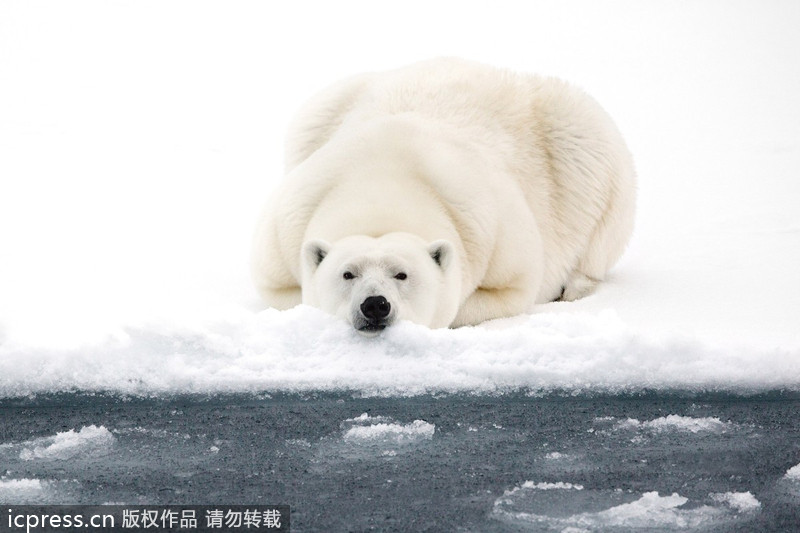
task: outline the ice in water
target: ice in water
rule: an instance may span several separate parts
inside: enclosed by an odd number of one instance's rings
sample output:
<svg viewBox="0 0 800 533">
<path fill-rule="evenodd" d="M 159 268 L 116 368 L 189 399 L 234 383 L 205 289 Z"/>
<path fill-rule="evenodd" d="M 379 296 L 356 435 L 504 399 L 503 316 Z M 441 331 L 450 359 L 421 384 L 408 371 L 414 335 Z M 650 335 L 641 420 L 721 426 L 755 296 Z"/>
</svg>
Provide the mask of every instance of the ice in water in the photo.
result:
<svg viewBox="0 0 800 533">
<path fill-rule="evenodd" d="M 610 489 L 587 489 L 579 485 L 566 482 L 527 482 L 506 492 L 494 502 L 492 518 L 499 521 L 521 527 L 534 527 L 541 531 L 619 531 L 656 530 L 697 531 L 714 524 L 736 521 L 750 517 L 760 509 L 760 504 L 751 493 L 714 493 L 705 498 L 695 501 L 676 493 L 662 495 L 655 491 L 639 493 Z"/>
<path fill-rule="evenodd" d="M 357 417 L 344 420 L 340 425 L 340 433 L 323 439 L 316 448 L 317 455 L 323 461 L 342 459 L 347 460 L 357 460 L 381 458 L 390 459 L 400 454 L 412 453 L 433 439 L 435 432 L 435 425 L 423 420 L 414 420 L 410 422 L 402 422 L 386 416 L 371 416 L 365 413 Z"/>
<path fill-rule="evenodd" d="M 407 425 L 389 421 L 386 417 L 370 417 L 365 413 L 354 419 L 349 419 L 343 424 L 347 428 L 344 433 L 343 438 L 346 442 L 358 444 L 385 443 L 392 443 L 402 445 L 416 442 L 422 440 L 430 440 L 433 436 L 436 426 L 422 420 L 415 420 Z"/>
<path fill-rule="evenodd" d="M 38 459 L 69 459 L 77 455 L 86 454 L 109 447 L 115 440 L 114 436 L 105 427 L 92 425 L 83 427 L 77 432 L 73 430 L 58 433 L 54 436 L 37 439 L 24 443 L 19 455 L 20 460 L 28 461 Z"/>
<path fill-rule="evenodd" d="M 800 483 L 800 463 L 787 471 L 784 477 L 788 480 L 793 481 Z"/>
</svg>

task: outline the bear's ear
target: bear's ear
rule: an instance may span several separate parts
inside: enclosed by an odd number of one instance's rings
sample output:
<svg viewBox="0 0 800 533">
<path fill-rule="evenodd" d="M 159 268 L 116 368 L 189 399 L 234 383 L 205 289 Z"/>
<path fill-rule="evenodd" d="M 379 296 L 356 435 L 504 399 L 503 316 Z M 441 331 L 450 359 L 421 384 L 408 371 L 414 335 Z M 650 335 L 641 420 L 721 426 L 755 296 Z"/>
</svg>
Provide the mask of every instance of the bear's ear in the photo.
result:
<svg viewBox="0 0 800 533">
<path fill-rule="evenodd" d="M 302 261 L 309 267 L 311 272 L 314 272 L 325 257 L 330 249 L 330 245 L 326 242 L 321 240 L 313 240 L 305 243 L 303 247 L 302 256 Z"/>
<path fill-rule="evenodd" d="M 436 264 L 439 265 L 442 270 L 446 270 L 452 261 L 454 254 L 453 246 L 449 241 L 443 240 L 438 240 L 429 244 L 428 249 L 428 253 Z"/>
</svg>

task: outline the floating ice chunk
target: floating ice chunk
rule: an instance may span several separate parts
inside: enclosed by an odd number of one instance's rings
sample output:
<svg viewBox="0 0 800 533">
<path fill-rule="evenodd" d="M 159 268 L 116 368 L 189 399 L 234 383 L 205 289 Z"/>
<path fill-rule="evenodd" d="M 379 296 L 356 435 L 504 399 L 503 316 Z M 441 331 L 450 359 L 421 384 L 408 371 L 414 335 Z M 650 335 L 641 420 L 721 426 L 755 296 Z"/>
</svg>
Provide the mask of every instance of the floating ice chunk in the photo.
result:
<svg viewBox="0 0 800 533">
<path fill-rule="evenodd" d="M 525 529 L 534 526 L 537 530 L 550 531 L 579 531 L 678 530 L 702 530 L 713 525 L 740 520 L 749 513 L 760 509 L 760 503 L 749 493 L 710 494 L 707 500 L 688 505 L 689 499 L 677 493 L 663 496 L 654 491 L 638 495 L 615 490 L 576 490 L 579 486 L 568 483 L 539 483 L 528 482 L 507 492 L 495 501 L 492 513 L 493 518 Z M 563 490 L 547 490 L 555 488 Z"/>
<path fill-rule="evenodd" d="M 0 479 L 0 499 L 8 493 L 15 492 L 22 492 L 41 491 L 43 487 L 43 483 L 38 479 L 33 479 L 23 478 L 21 479 Z"/>
<path fill-rule="evenodd" d="M 78 455 L 97 451 L 110 446 L 116 438 L 103 426 L 84 426 L 78 433 L 73 430 L 58 433 L 54 436 L 37 439 L 23 443 L 23 448 L 19 454 L 20 459 L 27 461 L 37 459 L 69 459 Z"/>
<path fill-rule="evenodd" d="M 311 448 L 311 442 L 306 439 L 287 439 L 285 443 L 286 446 L 292 448 Z"/>
<path fill-rule="evenodd" d="M 655 491 L 642 494 L 641 498 L 633 502 L 619 505 L 598 513 L 578 515 L 578 523 L 595 523 L 601 525 L 627 527 L 697 527 L 711 521 L 718 514 L 717 510 L 705 506 L 689 510 L 678 509 L 688 502 L 688 498 L 675 493 L 668 496 L 661 496 Z"/>
<path fill-rule="evenodd" d="M 545 455 L 545 458 L 549 460 L 559 460 L 568 457 L 567 455 L 559 452 L 550 452 Z"/>
<path fill-rule="evenodd" d="M 408 442 L 413 442 L 423 440 L 429 440 L 433 437 L 435 430 L 435 425 L 429 423 L 422 420 L 416 420 L 409 424 L 387 423 L 380 423 L 361 426 L 353 426 L 345 432 L 343 437 L 346 442 L 395 442 L 399 443 Z"/>
<path fill-rule="evenodd" d="M 800 482 L 800 463 L 787 471 L 784 477 L 788 480 L 792 481 L 796 481 Z"/>
<path fill-rule="evenodd" d="M 364 415 L 346 419 L 340 424 L 341 432 L 332 439 L 325 437 L 314 447 L 317 455 L 321 461 L 340 460 L 360 460 L 380 458 L 390 458 L 400 454 L 413 453 L 421 449 L 434 437 L 435 425 L 422 420 L 415 420 L 409 423 L 401 423 L 389 417 Z"/>
<path fill-rule="evenodd" d="M 4 505 L 51 504 L 58 504 L 74 500 L 76 492 L 80 486 L 76 480 L 63 480 L 27 478 L 15 479 L 10 479 L 3 477 L 0 481 L 0 501 Z"/>
<path fill-rule="evenodd" d="M 742 492 L 713 493 L 710 495 L 711 499 L 717 502 L 724 503 L 733 509 L 739 512 L 748 512 L 756 510 L 761 507 L 761 503 L 749 492 Z"/>
<path fill-rule="evenodd" d="M 391 417 L 373 416 L 364 413 L 357 417 L 344 420 L 341 425 L 344 431 L 343 438 L 345 442 L 353 442 L 372 443 L 376 442 L 387 443 L 395 443 L 399 444 L 431 439 L 435 430 L 435 426 L 422 420 L 416 420 L 408 424 L 397 423 Z"/>
<path fill-rule="evenodd" d="M 48 486 L 48 482 L 43 482 L 38 479 L 21 478 L 23 479 L 0 479 L 0 501 L 4 504 L 19 504 L 39 502 L 43 499 L 45 490 Z"/>
<path fill-rule="evenodd" d="M 350 423 L 363 424 L 375 424 L 375 423 L 391 421 L 392 419 L 388 417 L 380 416 L 371 416 L 367 413 L 363 413 L 357 417 L 344 420 L 344 424 Z"/>
<path fill-rule="evenodd" d="M 509 505 L 513 506 L 524 499 L 528 493 L 535 491 L 579 491 L 583 490 L 583 486 L 578 484 L 574 484 L 566 482 L 540 482 L 526 481 L 521 485 L 505 491 L 502 497 L 495 501 L 495 510 L 502 505 Z"/>
<path fill-rule="evenodd" d="M 552 483 L 542 482 L 535 483 L 531 481 L 527 481 L 520 487 L 523 489 L 552 490 L 583 490 L 583 485 L 561 482 Z"/>
<path fill-rule="evenodd" d="M 733 428 L 733 424 L 729 422 L 722 422 L 719 418 L 711 417 L 697 418 L 672 414 L 649 421 L 642 422 L 636 419 L 628 419 L 618 422 L 613 429 L 639 429 L 648 430 L 656 432 L 666 432 L 668 431 L 698 433 L 702 432 L 721 433 Z"/>
</svg>

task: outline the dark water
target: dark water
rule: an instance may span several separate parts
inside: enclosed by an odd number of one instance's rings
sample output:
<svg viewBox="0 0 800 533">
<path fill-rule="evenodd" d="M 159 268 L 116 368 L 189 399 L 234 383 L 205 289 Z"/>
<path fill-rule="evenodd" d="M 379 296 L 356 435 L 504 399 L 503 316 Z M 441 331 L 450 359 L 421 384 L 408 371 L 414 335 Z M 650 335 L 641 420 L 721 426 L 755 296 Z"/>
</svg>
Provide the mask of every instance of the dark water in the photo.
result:
<svg viewBox="0 0 800 533">
<path fill-rule="evenodd" d="M 396 398 L 359 398 L 348 395 L 290 396 L 191 396 L 151 399 L 75 394 L 0 401 L 0 504 L 290 504 L 292 531 L 737 531 L 783 532 L 800 531 L 800 482 L 785 478 L 786 471 L 800 462 L 800 395 L 774 393 L 750 397 L 718 395 L 560 396 L 533 397 L 522 394 Z M 70 438 L 55 435 L 74 429 Z"/>
</svg>

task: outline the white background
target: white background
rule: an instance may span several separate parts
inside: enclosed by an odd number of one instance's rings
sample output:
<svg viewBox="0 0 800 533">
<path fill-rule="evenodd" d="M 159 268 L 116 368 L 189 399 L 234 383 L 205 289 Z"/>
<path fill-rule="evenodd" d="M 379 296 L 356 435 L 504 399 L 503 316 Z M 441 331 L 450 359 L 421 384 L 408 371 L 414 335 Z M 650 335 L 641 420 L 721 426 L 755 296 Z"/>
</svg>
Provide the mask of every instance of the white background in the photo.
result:
<svg viewBox="0 0 800 533">
<path fill-rule="evenodd" d="M 29 2 L 0 2 L 0 338 L 61 346 L 97 339 L 124 323 L 219 312 L 230 307 L 254 312 L 262 307 L 248 279 L 249 240 L 257 213 L 270 188 L 282 177 L 282 136 L 291 115 L 311 93 L 348 74 L 391 68 L 434 56 L 455 55 L 514 69 L 559 76 L 584 87 L 614 116 L 636 159 L 641 189 L 636 233 L 626 256 L 600 292 L 578 303 L 544 305 L 539 313 L 613 310 L 625 324 L 644 333 L 671 332 L 717 341 L 728 339 L 765 346 L 796 346 L 800 307 L 800 98 L 800 2 L 706 2 L 549 2 Z"/>
</svg>

